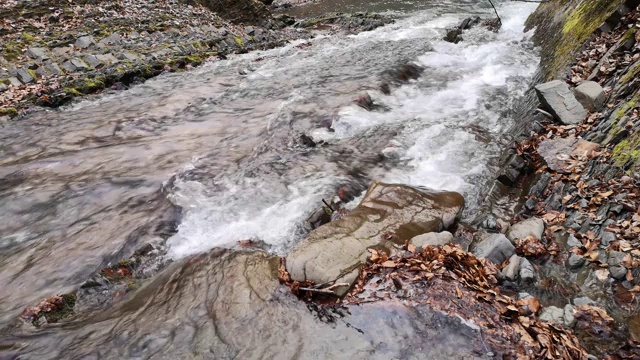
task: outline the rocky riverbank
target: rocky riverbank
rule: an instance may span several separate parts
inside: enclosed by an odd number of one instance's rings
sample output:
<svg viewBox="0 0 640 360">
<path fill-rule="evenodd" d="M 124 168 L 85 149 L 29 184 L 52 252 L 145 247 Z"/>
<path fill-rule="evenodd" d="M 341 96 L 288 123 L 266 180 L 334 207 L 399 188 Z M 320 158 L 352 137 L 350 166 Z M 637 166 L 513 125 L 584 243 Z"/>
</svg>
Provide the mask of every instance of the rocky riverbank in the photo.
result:
<svg viewBox="0 0 640 360">
<path fill-rule="evenodd" d="M 224 59 L 229 55 L 281 46 L 293 40 L 314 37 L 312 28 L 320 30 L 357 32 L 371 29 L 389 23 L 390 19 L 368 14 L 339 14 L 317 19 L 302 19 L 298 22 L 287 15 L 272 16 L 267 7 L 254 0 L 235 2 L 222 6 L 216 2 L 179 0 L 157 1 L 85 1 L 66 3 L 44 0 L 32 1 L 12 1 L 0 9 L 0 118 L 12 117 L 35 107 L 58 107 L 78 97 L 101 92 L 106 89 L 120 90 L 166 72 L 185 71 L 209 61 Z"/>
<path fill-rule="evenodd" d="M 565 14 L 584 14 L 577 19 L 589 23 L 602 19 L 598 32 L 554 39 L 554 47 L 572 46 L 562 54 L 570 59 L 558 66 L 554 57 L 544 58 L 536 96 L 541 104 L 538 111 L 522 118 L 526 129 L 516 145 L 507 152 L 505 165 L 494 186 L 509 195 L 492 205 L 494 213 L 479 217 L 473 226 L 458 222 L 465 203 L 461 194 L 374 182 L 356 208 L 342 203 L 350 198 L 342 190 L 313 219 L 310 233 L 282 260 L 259 250 L 260 244 L 251 240 L 240 241 L 234 250 L 214 250 L 167 265 L 163 243 L 144 245 L 128 259 L 109 265 L 72 293 L 49 298 L 22 312 L 22 320 L 45 329 L 48 323 L 97 317 L 90 334 L 113 331 L 119 344 L 141 344 L 132 338 L 166 327 L 166 333 L 176 334 L 168 323 L 179 322 L 183 333 L 195 339 L 198 352 L 216 349 L 218 357 L 251 356 L 251 343 L 275 343 L 280 350 L 291 327 L 295 337 L 331 321 L 344 341 L 336 340 L 330 348 L 368 346 L 369 341 L 356 326 L 364 314 L 367 329 L 375 320 L 372 314 L 401 313 L 407 304 L 419 315 L 426 309 L 440 315 L 420 324 L 443 323 L 448 326 L 432 331 L 428 339 L 464 334 L 465 346 L 416 348 L 435 356 L 571 359 L 605 358 L 610 359 L 637 358 L 640 245 L 640 198 L 637 193 L 638 144 L 636 140 L 638 82 L 635 78 L 639 55 L 635 31 L 640 25 L 640 14 L 631 1 L 593 8 L 583 1 L 552 1 L 541 6 L 532 19 L 547 19 L 549 8 Z M 403 64 L 390 74 L 380 88 L 383 94 L 423 74 L 419 68 Z M 574 35 L 575 18 L 569 15 L 567 19 L 553 18 L 559 23 L 539 27 L 538 33 L 559 27 Z M 173 342 L 173 334 L 147 342 L 152 351 Z M 364 95 L 355 102 L 368 112 L 378 110 L 370 96 Z M 277 278 L 308 303 L 293 302 L 277 283 Z M 176 232 L 175 226 L 160 226 L 162 220 L 149 226 L 161 230 L 163 239 Z M 337 21 L 329 15 L 323 21 L 307 23 L 322 28 Z M 232 335 L 248 324 L 250 336 L 240 339 Z M 374 343 L 390 343 L 399 337 L 376 338 Z M 295 350 L 296 357 L 305 351 L 319 352 L 314 341 L 311 350 Z M 111 355 L 122 354 L 118 348 L 107 348 Z M 423 340 L 416 332 L 405 338 Z M 317 146 L 307 135 L 305 145 Z M 176 306 L 193 298 L 191 306 Z M 68 348 L 62 345 L 61 358 Z"/>
</svg>

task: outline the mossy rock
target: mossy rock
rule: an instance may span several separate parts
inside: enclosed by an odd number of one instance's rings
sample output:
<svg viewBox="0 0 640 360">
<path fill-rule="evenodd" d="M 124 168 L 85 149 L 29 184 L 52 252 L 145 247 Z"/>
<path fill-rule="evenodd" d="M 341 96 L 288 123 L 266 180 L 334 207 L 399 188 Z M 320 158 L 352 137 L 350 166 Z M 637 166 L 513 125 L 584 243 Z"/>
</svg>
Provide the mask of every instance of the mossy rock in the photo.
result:
<svg viewBox="0 0 640 360">
<path fill-rule="evenodd" d="M 589 1 L 573 0 L 552 0 L 545 3 L 540 4 L 536 11 L 527 20 L 527 30 L 536 27 L 534 39 L 542 48 L 541 70 L 543 78 L 547 81 L 562 77 L 566 69 L 575 59 L 575 55 L 595 32 L 613 13 L 625 0 L 593 0 Z"/>
</svg>

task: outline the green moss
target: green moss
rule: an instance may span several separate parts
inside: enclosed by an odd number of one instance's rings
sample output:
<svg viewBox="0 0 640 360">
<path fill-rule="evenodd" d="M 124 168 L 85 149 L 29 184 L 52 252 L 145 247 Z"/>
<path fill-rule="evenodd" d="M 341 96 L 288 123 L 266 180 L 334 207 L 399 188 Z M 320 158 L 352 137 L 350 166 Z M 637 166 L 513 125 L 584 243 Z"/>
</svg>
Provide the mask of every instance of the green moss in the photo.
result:
<svg viewBox="0 0 640 360">
<path fill-rule="evenodd" d="M 639 75 L 640 75 L 640 62 L 636 61 L 633 65 L 627 72 L 619 81 L 620 85 L 622 85 L 626 84 L 631 80 L 635 78 Z"/>
<path fill-rule="evenodd" d="M 241 37 L 235 36 L 233 38 L 237 45 L 243 47 L 245 44 L 245 42 Z"/>
<path fill-rule="evenodd" d="M 10 80 L 6 79 L 2 79 L 4 80 L 0 80 L 0 84 L 1 83 L 5 85 L 9 85 L 11 84 Z"/>
<path fill-rule="evenodd" d="M 36 39 L 35 37 L 27 32 L 23 32 L 21 35 L 21 37 L 27 45 L 33 43 Z"/>
<path fill-rule="evenodd" d="M 615 165 L 620 167 L 624 167 L 628 166 L 634 168 L 638 164 L 638 160 L 640 156 L 640 133 L 636 132 L 629 138 L 622 141 L 615 146 L 612 154 Z"/>
<path fill-rule="evenodd" d="M 2 52 L 3 56 L 8 60 L 11 61 L 15 61 L 20 55 L 22 51 L 22 46 L 20 43 L 14 42 L 10 42 L 6 43 Z"/>
<path fill-rule="evenodd" d="M 34 80 L 38 79 L 39 77 L 35 71 L 30 69 L 25 70 L 29 73 Z"/>
<path fill-rule="evenodd" d="M 633 96 L 631 100 L 623 104 L 619 105 L 618 109 L 612 115 L 612 126 L 608 134 L 608 139 L 611 139 L 621 131 L 623 127 L 619 124 L 622 119 L 636 106 L 638 101 L 640 97 L 640 93 L 638 93 Z"/>
<path fill-rule="evenodd" d="M 65 93 L 70 95 L 77 96 L 82 96 L 83 94 L 81 92 L 74 88 L 70 87 L 65 87 L 63 90 Z"/>
<path fill-rule="evenodd" d="M 542 46 L 543 53 L 542 74 L 547 81 L 559 76 L 575 60 L 574 55 L 581 49 L 583 45 L 602 24 L 615 10 L 622 0 L 552 0 L 539 6 L 535 13 L 527 21 L 527 28 L 538 27 L 534 38 L 538 44 Z"/>
<path fill-rule="evenodd" d="M 17 109 L 13 107 L 8 107 L 6 108 L 0 108 L 0 116 L 8 116 L 12 117 L 17 115 L 18 113 Z"/>
</svg>

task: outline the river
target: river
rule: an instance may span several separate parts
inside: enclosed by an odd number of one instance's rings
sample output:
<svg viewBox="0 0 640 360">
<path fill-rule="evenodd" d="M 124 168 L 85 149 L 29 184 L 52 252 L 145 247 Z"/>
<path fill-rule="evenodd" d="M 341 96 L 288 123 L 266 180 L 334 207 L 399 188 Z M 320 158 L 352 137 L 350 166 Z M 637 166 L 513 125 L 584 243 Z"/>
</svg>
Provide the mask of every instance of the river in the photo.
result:
<svg viewBox="0 0 640 360">
<path fill-rule="evenodd" d="M 470 16 L 492 17 L 493 10 L 488 3 L 473 1 L 325 1 L 288 10 L 295 16 L 315 15 L 326 10 L 373 10 L 396 18 L 396 23 L 355 35 L 321 35 L 309 41 L 299 41 L 277 49 L 234 56 L 182 73 L 165 74 L 125 91 L 105 94 L 58 110 L 32 113 L 21 120 L 1 125 L 0 140 L 0 325 L 4 340 L 0 340 L 0 353 L 21 354 L 21 359 L 94 358 L 272 358 L 279 354 L 284 358 L 442 358 L 436 345 L 460 349 L 459 358 L 473 358 L 460 326 L 439 320 L 452 328 L 450 338 L 424 342 L 422 338 L 438 332 L 416 319 L 435 315 L 407 308 L 353 310 L 349 325 L 326 325 L 284 293 L 256 289 L 251 278 L 238 286 L 233 279 L 256 267 L 270 268 L 270 261 L 257 254 L 248 255 L 225 251 L 209 253 L 210 249 L 233 246 L 239 239 L 263 240 L 271 254 L 283 255 L 305 235 L 303 221 L 342 185 L 378 180 L 460 191 L 468 202 L 464 217 L 472 219 L 487 195 L 502 150 L 512 142 L 510 130 L 517 126 L 516 105 L 528 88 L 537 67 L 539 56 L 524 31 L 524 21 L 537 4 L 500 2 L 498 9 L 504 24 L 497 34 L 478 26 L 464 33 L 464 41 L 454 45 L 442 40 L 445 29 Z M 71 291 L 108 264 L 125 256 L 143 242 L 158 241 L 165 229 L 148 229 L 144 227 L 162 216 L 169 233 L 177 232 L 165 241 L 172 264 L 117 308 L 84 315 L 62 324 L 39 329 L 15 321 L 21 310 L 49 296 Z M 390 96 L 379 91 L 383 71 L 411 62 L 425 68 L 421 78 L 393 88 Z M 369 112 L 352 101 L 367 92 L 380 108 Z M 313 148 L 298 144 L 302 133 L 323 144 Z M 172 213 L 173 204 L 183 209 L 180 217 Z M 256 281 L 272 290 L 273 280 Z M 375 335 L 361 329 L 376 326 Z M 251 292 L 268 294 L 257 298 Z"/>
</svg>

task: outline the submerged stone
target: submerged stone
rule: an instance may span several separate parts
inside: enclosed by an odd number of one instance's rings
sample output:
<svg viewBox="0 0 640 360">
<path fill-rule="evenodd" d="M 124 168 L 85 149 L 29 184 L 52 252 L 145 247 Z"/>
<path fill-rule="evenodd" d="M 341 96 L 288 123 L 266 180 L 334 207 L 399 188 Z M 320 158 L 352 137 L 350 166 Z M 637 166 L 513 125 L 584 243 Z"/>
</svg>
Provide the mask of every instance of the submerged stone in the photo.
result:
<svg viewBox="0 0 640 360">
<path fill-rule="evenodd" d="M 326 224 L 312 231 L 307 238 L 298 244 L 287 257 L 287 268 L 293 280 L 310 280 L 316 283 L 324 283 L 337 280 L 351 272 L 369 257 L 368 247 L 383 246 L 390 240 L 401 243 L 421 234 L 440 231 L 452 225 L 460 215 L 464 207 L 464 198 L 460 194 L 453 192 L 442 192 L 400 185 L 375 182 L 370 187 L 361 203 L 344 218 Z"/>
</svg>

